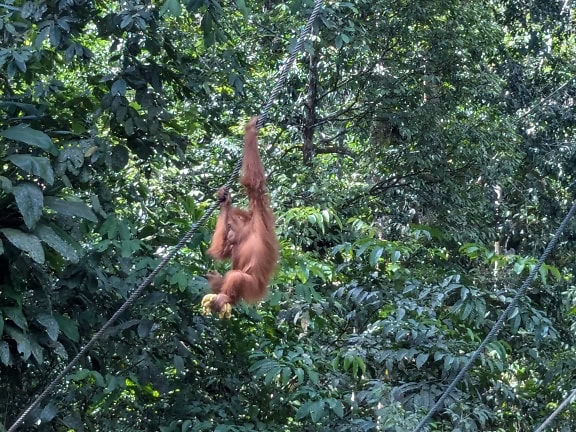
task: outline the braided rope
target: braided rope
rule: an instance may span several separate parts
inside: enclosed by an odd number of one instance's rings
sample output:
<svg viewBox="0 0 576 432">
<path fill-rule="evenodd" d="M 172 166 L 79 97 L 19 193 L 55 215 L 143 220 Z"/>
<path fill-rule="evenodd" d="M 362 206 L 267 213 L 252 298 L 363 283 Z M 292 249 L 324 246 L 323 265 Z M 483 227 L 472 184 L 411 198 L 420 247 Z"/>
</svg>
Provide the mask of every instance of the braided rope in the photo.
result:
<svg viewBox="0 0 576 432">
<path fill-rule="evenodd" d="M 414 432 L 419 432 L 430 421 L 432 417 L 440 408 L 450 394 L 465 376 L 486 346 L 489 343 L 496 337 L 502 328 L 506 319 L 517 305 L 520 298 L 524 296 L 526 291 L 536 276 L 540 268 L 556 245 L 562 233 L 570 220 L 576 211 L 576 200 L 557 229 L 553 237 L 548 244 L 536 264 L 507 307 L 496 322 L 488 334 L 479 346 L 473 353 L 463 368 L 454 379 L 428 413 L 417 426 Z"/>
<path fill-rule="evenodd" d="M 190 240 L 197 231 L 208 219 L 219 204 L 216 200 L 206 211 L 202 217 L 198 220 L 152 271 L 104 325 L 92 337 L 80 350 L 77 354 L 34 401 L 24 410 L 8 430 L 8 432 L 14 432 L 34 408 L 52 392 L 64 376 L 69 373 L 76 364 L 99 339 L 103 336 L 106 331 L 136 300 L 160 272 Z M 315 5 L 306 25 L 301 32 L 298 40 L 289 56 L 285 61 L 276 79 L 276 83 L 258 120 L 257 129 L 261 128 L 265 122 L 269 111 L 275 99 L 283 87 L 289 71 L 307 36 L 310 32 L 323 2 L 322 0 L 316 0 Z M 228 190 L 238 176 L 241 168 L 242 158 L 240 158 L 224 187 Z"/>
<path fill-rule="evenodd" d="M 555 417 L 560 413 L 571 403 L 575 400 L 576 396 L 576 389 L 574 389 L 567 398 L 566 397 L 563 401 L 553 413 L 534 431 L 537 432 L 543 432 L 550 424 Z"/>
</svg>

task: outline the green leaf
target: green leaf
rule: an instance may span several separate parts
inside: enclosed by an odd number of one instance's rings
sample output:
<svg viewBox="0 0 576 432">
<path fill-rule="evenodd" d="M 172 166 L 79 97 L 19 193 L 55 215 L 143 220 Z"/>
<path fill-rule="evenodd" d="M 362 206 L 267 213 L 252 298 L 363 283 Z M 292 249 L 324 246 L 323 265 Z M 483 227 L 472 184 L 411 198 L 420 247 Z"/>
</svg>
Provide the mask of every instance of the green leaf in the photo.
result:
<svg viewBox="0 0 576 432">
<path fill-rule="evenodd" d="M 54 403 L 49 403 L 49 404 L 45 406 L 42 410 L 40 414 L 40 418 L 42 422 L 49 422 L 54 419 L 58 411 Z"/>
<path fill-rule="evenodd" d="M 357 242 L 357 247 L 359 244 L 359 246 L 356 251 L 356 255 L 359 257 L 362 256 L 366 249 L 374 244 L 374 241 L 371 239 L 366 239 L 361 241 Z"/>
<path fill-rule="evenodd" d="M 339 418 L 343 418 L 344 416 L 344 408 L 342 402 L 339 400 L 331 399 L 329 402 L 329 406 L 332 410 Z"/>
<path fill-rule="evenodd" d="M 47 333 L 49 337 L 52 341 L 57 341 L 59 332 L 59 327 L 58 323 L 54 317 L 48 314 L 40 314 L 36 319 L 42 326 L 46 328 Z"/>
<path fill-rule="evenodd" d="M 297 368 L 295 371 L 296 376 L 299 384 L 302 384 L 304 379 L 304 370 L 301 368 Z"/>
<path fill-rule="evenodd" d="M 281 368 L 279 366 L 275 365 L 267 372 L 264 378 L 264 383 L 265 385 L 269 385 L 280 373 L 281 372 Z"/>
<path fill-rule="evenodd" d="M 296 415 L 296 419 L 298 420 L 302 419 L 310 414 L 312 402 L 308 401 L 309 402 L 306 402 L 302 405 L 300 407 L 297 411 Z"/>
<path fill-rule="evenodd" d="M 62 315 L 56 314 L 54 316 L 60 328 L 65 336 L 74 342 L 79 342 L 79 336 L 78 327 L 77 323 L 69 318 Z"/>
<path fill-rule="evenodd" d="M 342 35 L 337 35 L 335 39 L 335 45 L 337 49 L 341 49 L 343 45 L 343 40 L 341 36 Z"/>
<path fill-rule="evenodd" d="M 4 341 L 0 341 L 0 362 L 5 365 L 9 365 L 10 361 L 10 352 L 8 343 Z"/>
<path fill-rule="evenodd" d="M 184 360 L 182 357 L 182 356 L 175 355 L 173 359 L 173 362 L 174 366 L 179 373 L 184 373 L 186 370 Z"/>
<path fill-rule="evenodd" d="M 312 383 L 316 385 L 319 381 L 319 374 L 315 371 L 311 369 L 308 369 L 307 371 L 309 378 Z"/>
<path fill-rule="evenodd" d="M 243 0 L 236 0 L 236 4 L 238 9 L 242 14 L 245 19 L 248 19 L 250 14 L 250 12 L 246 6 L 245 1 Z"/>
<path fill-rule="evenodd" d="M 42 364 L 44 360 L 43 355 L 43 350 L 41 346 L 35 341 L 33 339 L 29 339 L 29 342 L 32 356 L 33 356 L 38 364 Z"/>
<path fill-rule="evenodd" d="M 111 91 L 110 91 L 113 96 L 119 96 L 117 95 L 123 96 L 125 95 L 127 87 L 127 82 L 123 79 L 118 79 L 113 83 L 111 87 Z"/>
<path fill-rule="evenodd" d="M 73 263 L 77 263 L 79 260 L 79 255 L 77 249 L 65 240 L 53 230 L 49 225 L 39 224 L 36 228 L 34 232 L 41 240 L 61 255 L 65 259 Z"/>
<path fill-rule="evenodd" d="M 42 215 L 43 203 L 43 194 L 40 188 L 36 185 L 32 183 L 24 183 L 14 187 L 13 190 L 17 206 L 22 216 L 27 227 L 32 230 L 40 219 Z"/>
<path fill-rule="evenodd" d="M 27 320 L 22 312 L 21 308 L 13 307 L 3 308 L 5 318 L 10 320 L 22 330 L 28 330 L 28 325 Z"/>
<path fill-rule="evenodd" d="M 181 432 L 186 432 L 191 429 L 193 428 L 194 424 L 189 418 L 182 423 L 181 430 Z"/>
<path fill-rule="evenodd" d="M 54 173 L 49 160 L 45 157 L 36 157 L 24 154 L 14 154 L 5 158 L 21 169 L 32 175 L 38 176 L 46 181 L 51 186 L 54 182 Z"/>
<path fill-rule="evenodd" d="M 25 334 L 14 328 L 7 327 L 6 331 L 9 336 L 17 342 L 17 348 L 18 352 L 22 354 L 23 361 L 29 360 L 28 359 L 32 353 L 32 348 L 30 342 L 30 340 Z"/>
<path fill-rule="evenodd" d="M 167 14 L 170 16 L 176 17 L 180 16 L 181 12 L 181 8 L 180 1 L 178 0 L 166 0 L 159 10 L 159 16 L 163 16 Z"/>
<path fill-rule="evenodd" d="M 378 261 L 382 255 L 384 250 L 384 248 L 380 246 L 375 246 L 372 250 L 369 257 L 369 262 L 372 267 L 374 267 L 377 265 Z"/>
<path fill-rule="evenodd" d="M 325 405 L 323 400 L 321 400 L 313 403 L 310 409 L 310 416 L 312 420 L 312 421 L 317 422 L 324 416 L 324 405 Z"/>
<path fill-rule="evenodd" d="M 40 240 L 34 235 L 25 233 L 17 229 L 9 228 L 0 229 L 0 232 L 17 248 L 27 253 L 35 261 L 40 264 L 45 263 L 45 255 Z"/>
<path fill-rule="evenodd" d="M 281 383 L 283 386 L 287 385 L 290 380 L 292 376 L 292 371 L 289 367 L 285 367 L 282 369 L 281 378 Z"/>
<path fill-rule="evenodd" d="M 420 353 L 416 358 L 416 365 L 417 369 L 420 369 L 422 367 L 429 357 L 429 354 L 424 353 Z"/>
<path fill-rule="evenodd" d="M 80 201 L 73 201 L 61 199 L 49 196 L 46 196 L 44 199 L 45 206 L 50 208 L 61 214 L 69 216 L 74 216 L 89 220 L 93 222 L 97 222 L 98 218 L 86 204 Z"/>
<path fill-rule="evenodd" d="M 19 125 L 0 131 L 0 136 L 16 141 L 25 143 L 31 146 L 37 147 L 49 152 L 53 155 L 57 155 L 58 151 L 52 142 L 51 138 L 43 132 L 34 129 L 24 124 L 19 124 Z"/>
<path fill-rule="evenodd" d="M 11 193 L 13 188 L 11 180 L 6 177 L 2 176 L 0 176 L 0 189 L 7 193 Z"/>
</svg>

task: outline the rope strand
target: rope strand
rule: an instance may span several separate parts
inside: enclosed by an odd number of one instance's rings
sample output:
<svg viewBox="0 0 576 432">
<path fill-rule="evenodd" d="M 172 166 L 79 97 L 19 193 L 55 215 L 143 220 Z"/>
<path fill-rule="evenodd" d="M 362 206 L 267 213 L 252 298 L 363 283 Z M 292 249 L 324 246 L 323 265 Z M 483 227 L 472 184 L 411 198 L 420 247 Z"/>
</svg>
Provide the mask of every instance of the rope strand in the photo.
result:
<svg viewBox="0 0 576 432">
<path fill-rule="evenodd" d="M 576 389 L 574 389 L 568 397 L 564 399 L 562 403 L 558 407 L 534 432 L 543 432 L 547 426 L 549 426 L 553 419 L 566 408 L 569 404 L 573 402 L 576 397 Z"/>
</svg>

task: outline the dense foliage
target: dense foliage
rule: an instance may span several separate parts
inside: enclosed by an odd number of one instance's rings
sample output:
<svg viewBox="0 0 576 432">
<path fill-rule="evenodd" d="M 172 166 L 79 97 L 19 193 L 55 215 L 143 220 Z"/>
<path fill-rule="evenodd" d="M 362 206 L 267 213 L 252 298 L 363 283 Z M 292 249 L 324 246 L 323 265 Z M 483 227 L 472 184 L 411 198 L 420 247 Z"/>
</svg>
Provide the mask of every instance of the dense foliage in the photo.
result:
<svg viewBox="0 0 576 432">
<path fill-rule="evenodd" d="M 505 309 L 574 199 L 576 73 L 572 3 L 552 1 L 363 0 L 355 2 L 325 1 L 313 31 L 269 114 L 270 122 L 261 131 L 261 145 L 281 246 L 281 260 L 267 300 L 257 307 L 237 306 L 230 321 L 201 316 L 200 300 L 207 290 L 206 271 L 227 266 L 213 263 L 205 253 L 216 219 L 204 226 L 54 392 L 27 419 L 22 429 L 53 430 L 199 431 L 411 431 L 433 405 Z M 0 430 L 7 428 L 115 311 L 213 202 L 215 190 L 226 181 L 240 155 L 243 122 L 263 109 L 282 64 L 312 9 L 312 1 L 129 0 L 122 2 L 74 0 L 6 0 L 0 4 L 0 393 Z M 576 289 L 573 282 L 576 231 L 571 223 L 537 281 L 428 428 L 439 431 L 524 431 L 536 428 L 574 388 Z M 576 424 L 576 411 L 569 406 L 554 423 L 555 430 L 572 430 Z"/>
</svg>

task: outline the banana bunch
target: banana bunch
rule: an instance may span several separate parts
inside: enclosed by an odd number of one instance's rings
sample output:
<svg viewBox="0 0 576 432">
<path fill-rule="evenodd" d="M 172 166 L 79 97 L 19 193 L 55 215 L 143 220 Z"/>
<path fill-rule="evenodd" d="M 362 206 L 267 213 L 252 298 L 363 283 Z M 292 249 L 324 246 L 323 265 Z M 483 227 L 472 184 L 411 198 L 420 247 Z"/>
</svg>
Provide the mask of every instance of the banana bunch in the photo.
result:
<svg viewBox="0 0 576 432">
<path fill-rule="evenodd" d="M 201 304 L 203 312 L 203 315 L 208 315 L 213 311 L 211 306 L 213 301 L 217 296 L 217 294 L 208 294 L 203 297 Z M 232 308 L 230 304 L 226 303 L 218 313 L 219 318 L 223 318 L 230 319 L 231 317 L 231 312 Z"/>
</svg>

